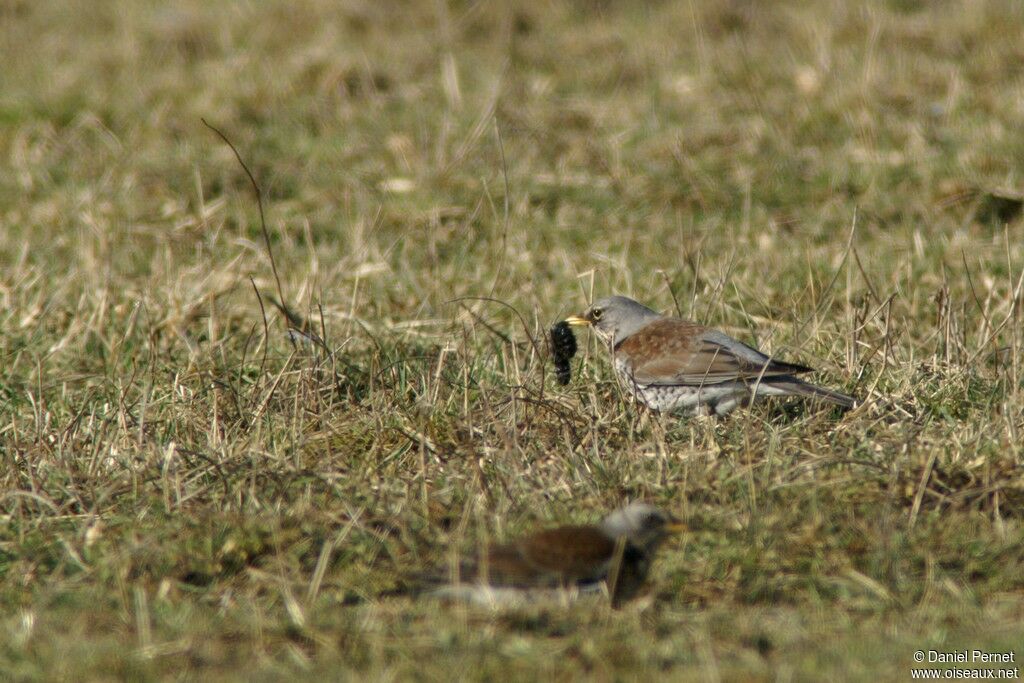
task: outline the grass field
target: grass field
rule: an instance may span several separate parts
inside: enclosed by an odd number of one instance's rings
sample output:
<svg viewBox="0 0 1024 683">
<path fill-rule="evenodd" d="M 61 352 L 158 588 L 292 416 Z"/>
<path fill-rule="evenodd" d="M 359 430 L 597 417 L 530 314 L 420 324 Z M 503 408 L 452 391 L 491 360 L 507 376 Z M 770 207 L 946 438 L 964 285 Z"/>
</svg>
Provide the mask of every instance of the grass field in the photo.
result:
<svg viewBox="0 0 1024 683">
<path fill-rule="evenodd" d="M 916 650 L 1024 652 L 1024 326 L 1021 319 L 1024 229 L 1016 193 L 1024 188 L 1024 6 L 1014 0 L 826 2 L 549 2 L 204 2 L 8 0 L 0 3 L 0 672 L 2 680 L 552 679 L 907 680 Z M 585 334 L 570 386 L 556 385 L 543 333 L 554 322 L 613 292 L 708 323 L 786 359 L 820 368 L 815 380 L 865 399 L 852 413 L 801 402 L 765 402 L 718 421 L 653 416 L 622 397 L 599 345 Z M 693 530 L 659 554 L 646 595 L 616 611 L 601 599 L 496 610 L 411 599 L 403 577 L 487 539 L 506 539 L 548 523 L 585 522 L 640 497 L 688 519 Z M 200 119 L 228 134 L 260 183 L 279 281 L 277 285 L 248 179 L 231 151 Z M 282 296 L 326 343 L 293 345 L 270 298 Z"/>
</svg>

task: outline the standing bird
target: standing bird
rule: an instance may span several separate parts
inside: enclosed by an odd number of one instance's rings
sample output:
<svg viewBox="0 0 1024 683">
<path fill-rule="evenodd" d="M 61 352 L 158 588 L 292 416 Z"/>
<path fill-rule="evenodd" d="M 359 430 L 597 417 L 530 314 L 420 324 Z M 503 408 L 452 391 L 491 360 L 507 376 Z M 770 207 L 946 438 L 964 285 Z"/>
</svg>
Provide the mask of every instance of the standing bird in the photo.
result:
<svg viewBox="0 0 1024 683">
<path fill-rule="evenodd" d="M 643 584 L 656 549 L 668 535 L 685 530 L 685 525 L 654 506 L 639 501 L 608 514 L 599 524 L 564 526 L 540 531 L 509 543 L 489 546 L 476 558 L 461 562 L 457 577 L 450 576 L 450 572 L 433 572 L 424 578 L 435 587 L 429 592 L 435 596 L 489 603 L 547 595 L 560 590 L 591 591 L 606 585 L 614 607 L 632 598 Z"/>
<path fill-rule="evenodd" d="M 651 409 L 658 411 L 683 411 L 689 414 L 723 415 L 759 396 L 798 396 L 827 401 L 850 409 L 857 403 L 853 397 L 799 379 L 796 375 L 814 371 L 808 367 L 778 361 L 723 333 L 686 320 L 661 315 L 634 300 L 621 296 L 613 296 L 596 301 L 584 314 L 565 319 L 570 326 L 590 326 L 609 347 L 615 372 L 628 391 Z"/>
</svg>

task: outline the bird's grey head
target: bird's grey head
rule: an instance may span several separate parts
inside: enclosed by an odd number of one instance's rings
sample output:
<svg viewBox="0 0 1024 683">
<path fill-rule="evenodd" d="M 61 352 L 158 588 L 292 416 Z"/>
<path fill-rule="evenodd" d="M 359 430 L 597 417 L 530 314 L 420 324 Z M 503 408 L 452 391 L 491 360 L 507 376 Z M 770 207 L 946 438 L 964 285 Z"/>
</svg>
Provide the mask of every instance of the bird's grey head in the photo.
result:
<svg viewBox="0 0 1024 683">
<path fill-rule="evenodd" d="M 621 296 L 612 296 L 598 300 L 580 316 L 571 316 L 565 320 L 572 326 L 591 326 L 602 339 L 614 346 L 648 323 L 661 317 L 658 313 L 627 297 Z"/>
<path fill-rule="evenodd" d="M 613 538 L 623 537 L 632 544 L 647 552 L 652 552 L 668 534 L 682 532 L 686 528 L 684 524 L 667 513 L 652 505 L 642 502 L 634 502 L 609 514 L 600 524 L 600 529 Z"/>
</svg>

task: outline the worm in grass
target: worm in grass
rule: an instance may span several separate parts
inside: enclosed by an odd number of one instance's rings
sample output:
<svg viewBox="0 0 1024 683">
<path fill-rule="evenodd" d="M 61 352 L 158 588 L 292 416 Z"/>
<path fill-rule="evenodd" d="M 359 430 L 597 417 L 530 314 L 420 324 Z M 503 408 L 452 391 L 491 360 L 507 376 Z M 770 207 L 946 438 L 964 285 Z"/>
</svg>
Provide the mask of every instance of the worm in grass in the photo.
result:
<svg viewBox="0 0 1024 683">
<path fill-rule="evenodd" d="M 576 339 L 568 323 L 561 320 L 550 329 L 550 335 L 557 381 L 563 386 L 568 384 L 571 378 L 571 360 L 576 353 L 577 349 Z"/>
</svg>

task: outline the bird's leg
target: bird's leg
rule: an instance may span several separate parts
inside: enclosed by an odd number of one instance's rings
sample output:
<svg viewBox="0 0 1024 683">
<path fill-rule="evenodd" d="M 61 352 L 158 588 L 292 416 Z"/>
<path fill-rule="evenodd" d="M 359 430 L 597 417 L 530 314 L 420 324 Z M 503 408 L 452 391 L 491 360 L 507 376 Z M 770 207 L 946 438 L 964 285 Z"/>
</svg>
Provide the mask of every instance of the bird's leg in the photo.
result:
<svg viewBox="0 0 1024 683">
<path fill-rule="evenodd" d="M 692 408 L 690 413 L 692 416 L 700 418 L 709 417 L 713 414 L 713 409 L 711 405 L 707 403 L 699 403 Z"/>
</svg>

